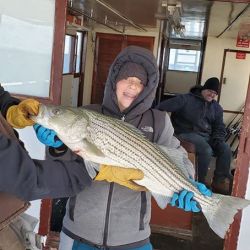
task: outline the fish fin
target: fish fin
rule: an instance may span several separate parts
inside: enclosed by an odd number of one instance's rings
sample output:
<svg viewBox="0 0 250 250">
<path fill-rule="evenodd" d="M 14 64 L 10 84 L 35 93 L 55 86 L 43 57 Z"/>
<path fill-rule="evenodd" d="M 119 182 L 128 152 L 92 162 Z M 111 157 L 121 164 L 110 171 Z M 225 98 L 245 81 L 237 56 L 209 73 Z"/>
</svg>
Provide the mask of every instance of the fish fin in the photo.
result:
<svg viewBox="0 0 250 250">
<path fill-rule="evenodd" d="M 156 193 L 151 193 L 155 200 L 157 204 L 161 209 L 165 209 L 166 208 L 168 203 L 171 201 L 171 197 L 166 196 Z"/>
<path fill-rule="evenodd" d="M 179 169 L 185 176 L 185 177 L 189 178 L 195 175 L 195 170 L 192 165 L 191 167 L 187 164 L 189 163 L 184 162 L 183 154 L 184 153 L 179 150 L 174 148 L 169 148 L 165 146 L 161 145 L 158 145 L 163 153 L 166 154 Z M 191 168 L 193 169 L 188 169 Z"/>
<path fill-rule="evenodd" d="M 100 164 L 85 160 L 84 159 L 85 166 L 87 171 L 89 175 L 92 179 L 96 176 L 97 172 L 98 170 L 99 172 Z"/>
<path fill-rule="evenodd" d="M 83 139 L 82 144 L 83 142 L 83 147 L 86 154 L 89 154 L 100 157 L 105 157 L 105 155 L 103 154 L 101 150 L 100 150 L 93 144 L 86 139 Z"/>
<path fill-rule="evenodd" d="M 217 194 L 212 194 L 214 195 L 210 198 L 214 198 L 216 200 L 209 206 L 200 206 L 202 207 L 202 211 L 207 220 L 209 225 L 216 234 L 222 238 L 224 238 L 226 233 L 229 228 L 230 224 L 234 221 L 234 217 L 238 210 L 242 209 L 247 206 L 250 205 L 250 200 L 248 200 L 236 197 L 228 196 Z"/>
<path fill-rule="evenodd" d="M 169 189 L 165 188 L 161 186 L 157 185 L 157 183 L 153 182 L 148 176 L 144 175 L 144 178 L 140 180 L 135 180 L 133 181 L 139 185 L 146 187 L 150 192 L 154 198 L 158 206 L 162 209 L 166 208 L 167 204 L 170 202 L 172 195 L 173 197 L 174 192 Z"/>
</svg>

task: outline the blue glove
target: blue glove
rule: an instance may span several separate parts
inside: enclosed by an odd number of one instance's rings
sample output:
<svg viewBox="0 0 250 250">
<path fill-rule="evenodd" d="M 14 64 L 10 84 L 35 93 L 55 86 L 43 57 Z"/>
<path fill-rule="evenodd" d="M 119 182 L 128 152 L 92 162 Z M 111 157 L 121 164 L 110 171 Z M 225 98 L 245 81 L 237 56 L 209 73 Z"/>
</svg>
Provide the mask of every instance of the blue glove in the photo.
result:
<svg viewBox="0 0 250 250">
<path fill-rule="evenodd" d="M 33 127 L 36 133 L 36 135 L 39 141 L 47 146 L 48 146 L 52 147 L 57 148 L 63 145 L 63 143 L 57 136 L 54 130 L 48 129 L 39 124 L 35 124 Z"/>
<path fill-rule="evenodd" d="M 192 192 L 190 192 L 184 189 L 179 193 L 174 193 L 174 194 L 170 202 L 171 206 L 178 206 L 176 207 L 186 210 L 184 211 L 200 212 L 201 210 L 199 205 L 197 201 L 193 200 L 194 193 Z M 212 192 L 202 183 L 201 183 L 193 181 L 192 182 L 203 195 L 211 197 L 212 196 Z"/>
</svg>

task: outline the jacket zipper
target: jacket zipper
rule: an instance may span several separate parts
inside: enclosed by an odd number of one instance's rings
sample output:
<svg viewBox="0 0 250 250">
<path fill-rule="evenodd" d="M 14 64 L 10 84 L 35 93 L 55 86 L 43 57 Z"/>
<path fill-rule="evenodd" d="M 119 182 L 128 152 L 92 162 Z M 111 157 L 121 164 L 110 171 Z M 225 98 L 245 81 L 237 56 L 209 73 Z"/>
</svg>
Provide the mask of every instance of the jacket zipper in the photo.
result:
<svg viewBox="0 0 250 250">
<path fill-rule="evenodd" d="M 108 231 L 109 225 L 109 218 L 110 214 L 111 200 L 112 196 L 114 187 L 114 183 L 111 183 L 110 185 L 108 199 L 106 212 L 105 223 L 104 230 L 103 245 L 106 246 L 107 246 Z"/>
<path fill-rule="evenodd" d="M 107 246 L 108 231 L 109 225 L 110 209 L 111 205 L 111 201 L 114 187 L 114 183 L 110 183 L 110 185 L 108 199 L 106 212 L 105 223 L 104 230 L 103 245 L 106 246 Z M 123 121 L 125 121 L 125 114 L 122 114 L 121 119 Z"/>
</svg>

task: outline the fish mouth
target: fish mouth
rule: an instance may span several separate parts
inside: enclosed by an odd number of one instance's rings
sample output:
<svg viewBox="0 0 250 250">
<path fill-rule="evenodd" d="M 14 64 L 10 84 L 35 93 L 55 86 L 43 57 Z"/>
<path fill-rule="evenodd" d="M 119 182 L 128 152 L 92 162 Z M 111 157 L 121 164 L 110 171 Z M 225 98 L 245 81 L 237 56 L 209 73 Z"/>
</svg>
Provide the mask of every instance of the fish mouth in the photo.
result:
<svg viewBox="0 0 250 250">
<path fill-rule="evenodd" d="M 37 115 L 30 115 L 29 118 L 35 122 L 38 122 L 39 124 L 39 119 L 43 117 L 46 109 L 45 105 L 41 104 L 39 104 L 39 111 Z"/>
</svg>

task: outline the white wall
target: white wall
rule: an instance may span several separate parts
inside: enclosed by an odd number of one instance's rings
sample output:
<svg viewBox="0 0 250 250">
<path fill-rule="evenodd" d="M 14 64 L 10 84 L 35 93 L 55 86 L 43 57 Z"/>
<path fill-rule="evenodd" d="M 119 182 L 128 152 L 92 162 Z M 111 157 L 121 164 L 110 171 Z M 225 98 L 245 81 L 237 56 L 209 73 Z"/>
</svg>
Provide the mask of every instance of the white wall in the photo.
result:
<svg viewBox="0 0 250 250">
<path fill-rule="evenodd" d="M 88 33 L 86 57 L 85 69 L 84 80 L 83 101 L 82 99 L 83 106 L 84 105 L 90 104 L 91 100 L 92 85 L 93 67 L 94 61 L 95 37 L 95 32 L 91 31 L 88 32 Z"/>
<path fill-rule="evenodd" d="M 164 92 L 177 93 L 182 93 L 180 94 L 188 93 L 191 87 L 193 87 L 196 83 L 197 78 L 197 74 L 196 72 L 192 72 L 174 71 L 167 71 L 166 74 L 166 78 L 165 83 L 166 81 Z"/>
<path fill-rule="evenodd" d="M 71 74 L 67 75 L 63 75 L 62 84 L 61 104 L 61 105 L 65 106 L 69 106 L 76 107 L 77 105 L 78 98 L 79 82 L 79 78 L 73 78 L 75 77 Z"/>
</svg>

